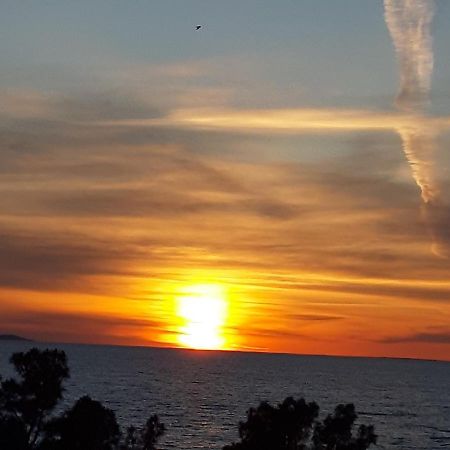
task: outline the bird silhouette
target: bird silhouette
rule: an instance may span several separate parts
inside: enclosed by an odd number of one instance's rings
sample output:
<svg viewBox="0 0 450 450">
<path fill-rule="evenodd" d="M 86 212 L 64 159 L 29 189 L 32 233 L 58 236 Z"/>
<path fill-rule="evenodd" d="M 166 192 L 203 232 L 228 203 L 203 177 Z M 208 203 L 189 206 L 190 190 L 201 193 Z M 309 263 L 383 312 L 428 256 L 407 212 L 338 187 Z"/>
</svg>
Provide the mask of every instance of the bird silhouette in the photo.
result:
<svg viewBox="0 0 450 450">
<path fill-rule="evenodd" d="M 201 25 L 197 25 L 196 28 L 197 31 L 201 29 L 203 27 Z"/>
</svg>

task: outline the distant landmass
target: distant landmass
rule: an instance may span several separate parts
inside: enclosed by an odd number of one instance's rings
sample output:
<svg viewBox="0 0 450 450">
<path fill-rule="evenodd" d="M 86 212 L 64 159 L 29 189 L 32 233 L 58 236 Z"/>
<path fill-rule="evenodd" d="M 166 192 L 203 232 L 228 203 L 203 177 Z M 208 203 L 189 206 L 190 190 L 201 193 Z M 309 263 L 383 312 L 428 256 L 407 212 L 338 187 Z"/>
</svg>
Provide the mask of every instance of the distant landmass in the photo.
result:
<svg viewBox="0 0 450 450">
<path fill-rule="evenodd" d="M 32 342 L 32 340 L 16 335 L 4 334 L 0 334 L 0 341 L 21 341 Z"/>
</svg>

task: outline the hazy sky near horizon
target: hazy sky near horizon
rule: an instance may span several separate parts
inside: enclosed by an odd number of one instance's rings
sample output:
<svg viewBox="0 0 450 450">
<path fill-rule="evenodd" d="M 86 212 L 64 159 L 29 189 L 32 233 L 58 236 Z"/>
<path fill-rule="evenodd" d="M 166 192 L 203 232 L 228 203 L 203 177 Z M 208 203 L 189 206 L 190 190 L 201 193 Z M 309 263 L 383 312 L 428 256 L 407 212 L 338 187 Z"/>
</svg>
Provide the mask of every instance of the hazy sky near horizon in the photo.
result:
<svg viewBox="0 0 450 450">
<path fill-rule="evenodd" d="M 211 331 L 184 340 L 201 329 L 201 320 L 183 311 L 197 303 L 215 305 L 222 342 L 212 347 L 312 353 L 396 356 L 450 359 L 450 89 L 450 3 L 436 0 L 432 28 L 432 84 L 417 107 L 413 94 L 407 107 L 396 101 L 401 75 L 382 0 L 223 1 L 187 0 L 63 2 L 2 2 L 0 9 L 0 330 L 47 340 L 152 345 L 188 345 Z M 432 0 L 415 0 L 418 6 L 432 7 Z"/>
</svg>

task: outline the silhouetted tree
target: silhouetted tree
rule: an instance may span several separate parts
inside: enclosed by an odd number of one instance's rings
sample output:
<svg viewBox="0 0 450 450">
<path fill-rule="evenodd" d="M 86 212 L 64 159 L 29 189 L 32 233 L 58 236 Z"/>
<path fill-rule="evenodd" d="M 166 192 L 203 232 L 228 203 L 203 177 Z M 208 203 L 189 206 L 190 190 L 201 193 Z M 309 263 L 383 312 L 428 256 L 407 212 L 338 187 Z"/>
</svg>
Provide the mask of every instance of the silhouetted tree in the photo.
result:
<svg viewBox="0 0 450 450">
<path fill-rule="evenodd" d="M 357 415 L 353 404 L 341 404 L 336 407 L 333 415 L 328 415 L 322 423 L 316 424 L 313 437 L 313 450 L 365 450 L 372 444 L 376 444 L 376 437 L 373 426 L 360 425 L 356 436 L 353 436 L 353 428 Z"/>
<path fill-rule="evenodd" d="M 323 422 L 317 420 L 319 408 L 316 403 L 306 403 L 304 399 L 295 400 L 290 396 L 275 408 L 266 402 L 261 403 L 257 408 L 251 408 L 247 414 L 247 422 L 240 422 L 239 429 L 240 442 L 224 447 L 225 450 L 366 450 L 372 444 L 376 444 L 376 437 L 373 426 L 361 425 L 355 437 L 352 432 L 354 423 L 357 417 L 353 404 L 341 405 L 337 406 L 333 415 L 328 415 Z"/>
<path fill-rule="evenodd" d="M 165 426 L 159 420 L 158 415 L 152 415 L 147 421 L 143 429 L 140 430 L 134 427 L 129 427 L 123 443 L 120 448 L 123 450 L 155 450 L 157 441 L 165 433 Z"/>
<path fill-rule="evenodd" d="M 18 418 L 8 415 L 9 414 L 0 413 L 0 449 L 17 450 L 28 450 L 29 448 L 26 429 L 23 422 Z"/>
<path fill-rule="evenodd" d="M 145 426 L 142 432 L 142 450 L 155 450 L 155 447 L 158 440 L 165 432 L 165 425 L 160 422 L 157 415 L 152 415 L 147 421 Z"/>
<path fill-rule="evenodd" d="M 48 435 L 43 444 L 43 449 L 62 450 L 113 450 L 117 447 L 120 437 L 120 430 L 113 411 L 104 407 L 100 402 L 92 400 L 89 396 L 84 396 L 78 400 L 72 408 L 48 425 Z"/>
<path fill-rule="evenodd" d="M 55 418 L 53 412 L 63 393 L 63 381 L 69 377 L 66 354 L 57 350 L 39 350 L 34 348 L 24 353 L 14 353 L 10 360 L 20 379 L 0 380 L 0 450 L 154 450 L 159 438 L 165 433 L 165 428 L 156 415 L 152 415 L 141 430 L 131 426 L 123 437 L 113 411 L 87 396 L 80 398 L 69 410 Z M 319 408 L 316 403 L 289 397 L 275 407 L 265 402 L 247 412 L 247 420 L 239 425 L 240 441 L 224 448 L 224 450 L 366 450 L 377 441 L 373 426 L 360 425 L 354 436 L 354 424 L 357 418 L 354 404 L 338 405 L 332 415 L 328 415 L 323 421 L 318 421 Z"/>
<path fill-rule="evenodd" d="M 282 403 L 275 407 L 266 402 L 262 402 L 257 408 L 251 408 L 247 414 L 247 421 L 240 423 L 239 428 L 240 442 L 224 447 L 224 450 L 294 450 L 306 448 L 305 444 L 310 435 L 313 424 L 318 415 L 319 408 L 316 403 L 306 403 L 304 399 L 295 400 L 291 397 L 287 397 Z"/>
<path fill-rule="evenodd" d="M 10 379 L 0 382 L 0 450 L 154 450 L 158 439 L 163 435 L 165 428 L 156 415 L 151 416 L 141 430 L 131 426 L 123 439 L 113 411 L 87 396 L 80 398 L 74 406 L 58 417 L 54 417 L 54 409 L 63 394 L 63 381 L 69 377 L 66 354 L 62 351 L 54 350 L 39 350 L 34 348 L 25 353 L 14 353 L 10 360 L 19 376 L 19 380 Z"/>
<path fill-rule="evenodd" d="M 2 382 L 0 386 L 0 442 L 11 440 L 13 435 L 18 448 L 32 449 L 36 448 L 42 436 L 43 430 L 52 411 L 62 397 L 63 389 L 62 382 L 70 376 L 66 356 L 63 351 L 53 350 L 47 350 L 41 351 L 35 348 L 25 353 L 21 352 L 13 354 L 10 360 L 19 376 L 19 380 L 9 379 Z"/>
</svg>

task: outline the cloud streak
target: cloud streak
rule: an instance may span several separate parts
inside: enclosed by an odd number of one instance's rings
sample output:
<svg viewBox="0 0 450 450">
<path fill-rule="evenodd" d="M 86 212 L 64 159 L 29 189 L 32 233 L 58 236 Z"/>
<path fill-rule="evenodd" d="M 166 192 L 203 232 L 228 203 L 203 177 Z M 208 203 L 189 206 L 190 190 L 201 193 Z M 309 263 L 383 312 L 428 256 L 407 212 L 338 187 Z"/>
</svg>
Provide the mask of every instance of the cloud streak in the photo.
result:
<svg viewBox="0 0 450 450">
<path fill-rule="evenodd" d="M 88 93 L 77 98 L 30 99 L 30 106 L 17 111 L 1 123 L 0 215 L 0 313 L 2 326 L 25 324 L 24 333 L 42 330 L 40 335 L 49 339 L 80 340 L 80 334 L 66 332 L 69 323 L 87 335 L 92 324 L 99 332 L 90 338 L 99 342 L 148 342 L 138 330 L 146 328 L 149 338 L 168 343 L 163 334 L 173 332 L 167 320 L 168 291 L 159 286 L 193 282 L 198 271 L 214 282 L 233 285 L 237 291 L 235 299 L 250 324 L 259 310 L 262 318 L 254 333 L 242 346 L 279 349 L 308 352 L 320 336 L 331 336 L 336 352 L 351 348 L 357 337 L 345 342 L 347 334 L 363 338 L 370 323 L 386 323 L 412 310 L 416 326 L 444 319 L 450 299 L 448 267 L 427 252 L 427 237 L 416 213 L 415 188 L 403 171 L 404 162 L 393 132 L 400 128 L 415 129 L 425 124 L 438 132 L 449 126 L 449 118 L 417 117 L 404 111 L 388 112 L 339 108 L 255 109 L 161 109 L 121 93 L 111 104 L 106 94 L 92 96 Z M 51 309 L 65 308 L 59 315 L 38 315 L 42 305 Z M 448 219 L 435 213 L 436 226 L 443 228 Z M 394 326 L 398 335 L 407 335 L 410 328 Z M 15 322 L 6 318 L 8 310 L 17 310 Z M 117 315 L 130 318 L 131 322 L 115 323 Z M 268 301 L 281 307 L 271 312 L 266 305 Z M 149 315 L 149 321 L 133 321 L 144 313 Z M 389 333 L 373 329 L 374 339 Z M 323 141 L 329 142 L 329 150 L 319 151 Z M 263 158 L 264 147 L 270 151 L 270 158 Z M 33 311 L 30 317 L 23 316 L 23 310 Z M 260 331 L 270 334 L 261 341 Z M 304 160 L 301 152 L 312 155 Z M 34 312 L 39 320 L 31 323 Z"/>
<path fill-rule="evenodd" d="M 434 0 L 385 0 L 385 20 L 393 41 L 400 67 L 400 90 L 397 96 L 396 103 L 400 109 L 415 112 L 422 109 L 429 100 L 429 95 L 434 61 L 432 45 L 431 27 L 434 14 Z"/>
<path fill-rule="evenodd" d="M 152 343 L 151 338 L 156 332 L 164 329 L 164 323 L 156 321 L 151 318 L 112 316 L 96 314 L 56 311 L 37 311 L 29 310 L 23 311 L 3 312 L 0 324 L 3 331 L 17 332 L 30 337 L 42 340 L 53 340 L 57 339 L 61 342 L 114 343 L 147 344 Z"/>
<path fill-rule="evenodd" d="M 399 110 L 416 116 L 417 122 L 415 126 L 397 128 L 402 141 L 404 153 L 410 166 L 414 180 L 420 189 L 423 202 L 423 214 L 428 224 L 433 241 L 432 249 L 435 254 L 448 258 L 449 250 L 448 234 L 445 230 L 447 226 L 442 221 L 442 216 L 449 216 L 449 207 L 442 202 L 440 190 L 435 171 L 436 136 L 438 131 L 429 124 L 428 120 L 425 116 L 430 94 L 434 60 L 431 29 L 434 13 L 434 0 L 385 0 L 385 18 L 397 55 L 400 73 L 400 88 L 396 100 L 396 104 Z"/>
<path fill-rule="evenodd" d="M 324 108 L 320 109 L 307 108 L 287 109 L 263 109 L 247 110 L 202 108 L 200 109 L 183 109 L 177 110 L 160 119 L 134 119 L 119 121 L 104 121 L 98 124 L 107 127 L 179 127 L 184 129 L 225 131 L 249 133 L 272 133 L 293 134 L 331 132 L 385 131 L 414 130 L 421 126 L 444 131 L 450 127 L 450 117 L 435 117 L 423 118 L 407 112 L 389 113 L 369 110 Z"/>
<path fill-rule="evenodd" d="M 414 343 L 419 343 L 442 344 L 450 344 L 450 330 L 435 331 L 431 330 L 402 336 L 398 336 L 388 337 L 379 341 L 387 344 Z"/>
<path fill-rule="evenodd" d="M 434 60 L 432 45 L 431 27 L 434 13 L 434 0 L 385 0 L 385 20 L 393 41 L 399 63 L 400 75 L 400 89 L 396 99 L 396 104 L 399 109 L 408 113 L 423 116 L 429 99 Z M 403 127 L 399 127 L 399 133 L 402 139 L 405 155 L 411 167 L 413 176 L 421 191 L 422 198 L 425 203 L 433 202 L 439 193 L 439 189 L 435 180 L 433 156 L 435 148 L 434 131 L 429 132 L 429 128 L 424 124 L 407 129 Z"/>
</svg>

